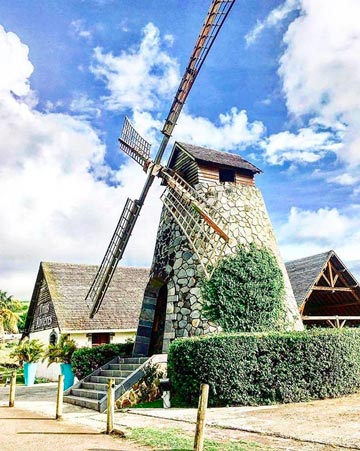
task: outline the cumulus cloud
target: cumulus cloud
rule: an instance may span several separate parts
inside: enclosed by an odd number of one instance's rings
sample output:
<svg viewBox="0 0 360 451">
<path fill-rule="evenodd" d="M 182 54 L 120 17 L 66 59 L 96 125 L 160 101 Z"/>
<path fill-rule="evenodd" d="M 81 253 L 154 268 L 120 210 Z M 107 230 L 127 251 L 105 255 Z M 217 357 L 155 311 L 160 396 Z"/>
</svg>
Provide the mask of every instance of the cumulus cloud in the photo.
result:
<svg viewBox="0 0 360 451">
<path fill-rule="evenodd" d="M 193 142 L 203 146 L 214 148 L 218 150 L 237 150 L 244 149 L 248 146 L 256 143 L 265 132 L 265 128 L 262 122 L 259 121 L 249 122 L 247 114 L 244 110 L 239 111 L 234 107 L 227 113 L 219 115 L 218 125 L 208 119 L 203 117 L 195 117 L 190 114 L 183 113 L 174 132 L 174 138 L 180 141 Z"/>
<path fill-rule="evenodd" d="M 343 146 L 335 134 L 328 132 L 321 132 L 317 131 L 312 128 L 301 128 L 295 134 L 288 131 L 281 132 L 264 139 L 259 145 L 265 150 L 265 158 L 270 164 L 277 165 L 281 165 L 286 162 L 290 162 L 300 164 L 313 163 L 321 159 L 326 153 L 330 151 L 334 152 L 338 150 Z"/>
<path fill-rule="evenodd" d="M 0 28 L 0 62 L 4 69 L 0 75 L 0 193 L 0 207 L 2 214 L 0 225 L 0 286 L 8 292 L 25 299 L 29 299 L 40 260 L 99 263 L 121 212 L 126 196 L 138 197 L 143 181 L 142 170 L 130 162 L 114 172 L 104 163 L 105 147 L 94 129 L 85 120 L 65 114 L 42 112 L 23 100 L 30 92 L 29 77 L 33 68 L 28 58 L 28 48 L 12 33 L 7 33 Z M 125 264 L 150 265 L 160 206 L 157 187 L 150 195 L 149 204 L 143 211 L 132 242 L 126 253 Z M 120 186 L 108 186 L 103 178 L 112 177 L 122 182 Z"/>
<path fill-rule="evenodd" d="M 24 96 L 28 94 L 30 90 L 29 81 L 28 79 L 33 71 L 33 66 L 28 59 L 29 48 L 23 44 L 15 33 L 5 31 L 3 27 L 0 24 L 0 59 L 3 63 L 0 73 L 0 91 L 5 92 L 11 91 L 18 96 Z"/>
<path fill-rule="evenodd" d="M 356 0 L 334 0 L 330 2 L 323 0 L 301 0 L 301 15 L 291 23 L 284 37 L 286 48 L 281 58 L 279 71 L 283 84 L 287 107 L 291 114 L 304 117 L 310 115 L 317 117 L 319 122 L 332 123 L 335 131 L 339 122 L 345 126 L 343 140 L 344 145 L 337 153 L 338 157 L 351 166 L 358 166 L 360 161 L 358 124 L 360 120 L 360 108 L 358 100 L 360 95 L 360 61 L 358 57 L 360 50 L 360 30 L 358 24 L 358 18 L 360 14 L 360 3 Z"/>
<path fill-rule="evenodd" d="M 177 61 L 162 50 L 162 41 L 158 28 L 149 22 L 143 30 L 143 38 L 139 46 L 135 46 L 127 52 L 123 52 L 117 56 L 110 53 L 106 53 L 99 47 L 94 50 L 94 61 L 91 69 L 95 76 L 103 80 L 110 94 L 106 99 L 107 107 L 111 110 L 123 111 L 127 109 L 144 111 L 159 108 L 163 99 L 171 98 L 179 82 L 179 73 Z"/>
<path fill-rule="evenodd" d="M 316 254 L 332 249 L 336 251 L 339 255 L 349 266 L 357 271 L 358 263 L 358 257 L 360 250 L 360 232 L 359 205 L 353 205 L 346 211 L 340 211 L 336 208 L 320 208 L 316 210 L 305 210 L 294 207 L 292 207 L 286 222 L 279 227 L 277 235 L 281 246 L 283 256 L 286 261 Z"/>
</svg>

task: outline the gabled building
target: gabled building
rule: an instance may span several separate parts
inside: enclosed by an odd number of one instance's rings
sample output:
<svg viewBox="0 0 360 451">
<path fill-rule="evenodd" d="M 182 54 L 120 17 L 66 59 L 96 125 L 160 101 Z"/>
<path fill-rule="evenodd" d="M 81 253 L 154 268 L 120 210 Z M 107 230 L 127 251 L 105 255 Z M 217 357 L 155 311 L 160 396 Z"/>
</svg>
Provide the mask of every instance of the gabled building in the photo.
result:
<svg viewBox="0 0 360 451">
<path fill-rule="evenodd" d="M 286 267 L 303 322 L 309 325 L 313 324 L 325 326 L 340 327 L 360 324 L 360 289 L 359 284 L 355 278 L 333 250 L 286 263 Z"/>
<path fill-rule="evenodd" d="M 47 346 L 51 343 L 56 343 L 60 334 L 67 334 L 70 338 L 74 339 L 79 347 L 92 346 L 109 343 L 119 343 L 135 337 L 143 295 L 149 276 L 149 270 L 144 268 L 126 267 L 120 267 L 116 270 L 111 284 L 105 296 L 105 301 L 97 314 L 93 319 L 89 318 L 89 308 L 85 302 L 86 295 L 97 270 L 97 266 L 89 265 L 41 262 L 39 269 L 29 308 L 28 315 L 23 336 L 38 339 Z M 51 372 L 40 369 L 38 376 L 51 377 Z"/>
</svg>

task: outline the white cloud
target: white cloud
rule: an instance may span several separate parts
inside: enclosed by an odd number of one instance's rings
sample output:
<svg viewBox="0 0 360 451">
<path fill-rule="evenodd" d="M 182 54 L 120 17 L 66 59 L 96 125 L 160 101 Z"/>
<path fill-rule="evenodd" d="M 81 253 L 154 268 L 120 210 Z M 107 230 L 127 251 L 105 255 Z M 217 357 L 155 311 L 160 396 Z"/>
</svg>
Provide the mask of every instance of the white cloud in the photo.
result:
<svg viewBox="0 0 360 451">
<path fill-rule="evenodd" d="M 342 144 L 336 141 L 336 137 L 333 133 L 327 132 L 321 132 L 317 131 L 312 128 L 302 128 L 297 131 L 297 133 L 293 133 L 286 131 L 274 134 L 262 141 L 260 145 L 265 151 L 264 155 L 268 163 L 275 165 L 281 165 L 285 162 L 290 162 L 300 164 L 313 163 L 321 159 L 326 153 L 330 151 L 334 152 L 341 148 Z"/>
<path fill-rule="evenodd" d="M 318 118 L 318 122 L 331 123 L 335 128 L 340 121 L 345 127 L 343 141 L 344 145 L 336 154 L 349 165 L 356 166 L 360 164 L 360 139 L 358 131 L 358 126 L 360 119 L 360 105 L 358 101 L 360 93 L 360 31 L 358 20 L 360 13 L 360 3 L 356 0 L 301 0 L 302 14 L 291 23 L 284 37 L 286 48 L 280 62 L 279 72 L 281 76 L 288 109 L 291 114 L 298 116 L 312 115 Z"/>
<path fill-rule="evenodd" d="M 23 44 L 15 33 L 5 31 L 4 29 L 0 24 L 0 61 L 2 62 L 0 74 L 0 90 L 6 92 L 11 91 L 18 96 L 24 96 L 29 94 L 30 90 L 28 78 L 29 78 L 33 71 L 33 66 L 28 59 L 29 48 Z"/>
<path fill-rule="evenodd" d="M 87 118 L 97 117 L 97 118 L 101 116 L 101 109 L 96 106 L 95 102 L 91 99 L 85 94 L 79 92 L 72 100 L 70 106 L 70 110 L 76 113 L 78 113 L 80 118 L 89 119 Z"/>
<path fill-rule="evenodd" d="M 91 69 L 95 76 L 103 80 L 110 94 L 106 99 L 106 104 L 109 109 L 123 111 L 127 109 L 144 111 L 158 108 L 164 98 L 169 99 L 179 84 L 179 72 L 177 62 L 161 49 L 162 45 L 159 29 L 149 22 L 143 30 L 143 38 L 139 46 L 134 47 L 127 52 L 122 52 L 118 57 L 110 53 L 105 53 L 99 47 L 94 50 L 94 62 Z"/>
<path fill-rule="evenodd" d="M 258 141 L 265 131 L 264 125 L 259 121 L 249 122 L 246 111 L 243 110 L 239 111 L 234 107 L 227 113 L 219 115 L 218 125 L 203 117 L 195 117 L 187 113 L 183 112 L 179 119 L 178 125 L 174 131 L 174 138 L 179 141 L 194 143 L 219 150 L 236 150 L 243 149 L 252 144 Z"/>
<path fill-rule="evenodd" d="M 79 37 L 84 38 L 88 40 L 91 39 L 92 35 L 90 31 L 85 27 L 85 22 L 83 19 L 79 19 L 77 20 L 73 20 L 70 24 L 73 30 Z"/>
<path fill-rule="evenodd" d="M 28 59 L 28 48 L 12 33 L 6 33 L 0 29 L 0 63 L 4 70 L 0 76 L 0 193 L 0 207 L 2 214 L 0 225 L 0 287 L 15 296 L 29 299 L 34 284 L 37 268 L 41 260 L 100 263 L 127 196 L 138 197 L 144 177 L 140 168 L 130 162 L 114 173 L 104 162 L 105 147 L 94 130 L 86 121 L 64 114 L 39 112 L 35 107 L 24 102 L 22 98 L 15 98 L 10 91 L 26 96 L 30 91 L 28 78 L 32 71 L 32 66 Z M 134 233 L 134 238 L 126 252 L 125 264 L 150 265 L 160 206 L 158 186 L 149 196 L 149 203 L 143 211 Z M 97 176 L 107 176 L 122 182 L 121 186 L 109 186 Z M 7 57 L 13 55 L 12 60 Z"/>
<path fill-rule="evenodd" d="M 258 21 L 255 27 L 254 27 L 246 34 L 245 39 L 246 43 L 248 46 L 252 44 L 257 40 L 259 36 L 266 28 L 270 28 L 276 26 L 281 22 L 293 11 L 298 8 L 299 8 L 300 0 L 285 0 L 285 2 L 276 8 L 271 11 L 264 21 Z"/>
<path fill-rule="evenodd" d="M 359 206 L 355 205 L 342 212 L 335 208 L 321 208 L 317 210 L 303 210 L 292 206 L 286 222 L 278 229 L 278 237 L 284 259 L 287 261 L 312 255 L 333 249 L 338 253 L 339 257 L 352 267 L 356 268 L 358 264 L 360 249 L 360 229 Z"/>
</svg>

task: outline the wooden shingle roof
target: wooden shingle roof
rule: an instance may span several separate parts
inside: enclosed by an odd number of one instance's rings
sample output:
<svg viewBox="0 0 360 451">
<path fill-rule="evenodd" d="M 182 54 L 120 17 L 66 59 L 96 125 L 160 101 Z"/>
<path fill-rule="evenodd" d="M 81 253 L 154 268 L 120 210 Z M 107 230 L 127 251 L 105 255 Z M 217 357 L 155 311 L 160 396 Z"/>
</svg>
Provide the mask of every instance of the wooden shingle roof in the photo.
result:
<svg viewBox="0 0 360 451">
<path fill-rule="evenodd" d="M 262 171 L 251 163 L 246 160 L 239 155 L 198 146 L 181 142 L 176 142 L 174 147 L 178 146 L 192 156 L 196 161 L 204 163 L 210 163 L 228 167 L 233 168 L 242 169 L 250 172 L 254 174 L 257 173 L 261 173 Z M 172 158 L 170 156 L 169 166 L 171 167 L 172 162 Z"/>
<path fill-rule="evenodd" d="M 85 297 L 92 281 L 99 267 L 92 265 L 72 264 L 41 262 L 40 269 L 47 284 L 54 307 L 60 330 L 89 330 L 120 329 L 136 329 L 138 321 L 145 288 L 149 277 L 149 270 L 145 268 L 129 267 L 121 267 L 116 270 L 114 276 L 105 296 L 104 301 L 98 313 L 93 319 L 89 319 L 89 309 L 85 302 Z"/>
<path fill-rule="evenodd" d="M 346 285 L 355 287 L 356 291 L 360 293 L 358 283 L 354 276 L 351 273 L 333 250 L 330 251 L 285 263 L 286 267 L 297 303 L 299 306 L 307 299 L 309 294 L 313 288 L 321 273 L 329 261 L 330 260 L 335 270 L 340 271 Z"/>
</svg>

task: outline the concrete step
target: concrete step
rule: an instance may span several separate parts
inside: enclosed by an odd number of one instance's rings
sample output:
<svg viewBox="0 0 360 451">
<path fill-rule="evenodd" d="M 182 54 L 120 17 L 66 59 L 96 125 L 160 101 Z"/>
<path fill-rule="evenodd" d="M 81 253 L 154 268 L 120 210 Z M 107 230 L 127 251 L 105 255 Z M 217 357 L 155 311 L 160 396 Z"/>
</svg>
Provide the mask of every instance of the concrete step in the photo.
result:
<svg viewBox="0 0 360 451">
<path fill-rule="evenodd" d="M 105 383 L 84 382 L 82 382 L 80 387 L 78 388 L 81 388 L 89 390 L 95 390 L 107 392 L 107 384 Z"/>
<path fill-rule="evenodd" d="M 88 382 L 95 383 L 107 384 L 109 379 L 109 377 L 107 376 L 101 375 L 103 376 L 98 375 L 100 376 L 92 376 L 90 377 Z M 118 385 L 126 378 L 124 377 L 114 377 L 115 381 L 115 384 Z"/>
<path fill-rule="evenodd" d="M 132 364 L 140 365 L 144 363 L 148 360 L 148 357 L 128 357 L 126 358 L 121 358 L 119 359 L 119 363 Z"/>
<path fill-rule="evenodd" d="M 114 377 L 117 378 L 125 378 L 131 374 L 136 370 L 102 370 L 101 369 L 100 376 L 104 376 L 110 378 Z"/>
<path fill-rule="evenodd" d="M 131 370 L 131 372 L 135 371 L 140 365 L 138 364 L 130 363 L 121 363 L 117 364 L 110 364 L 108 368 L 110 370 L 114 370 L 121 371 L 125 370 L 127 371 Z"/>
<path fill-rule="evenodd" d="M 67 395 L 65 396 L 64 397 L 64 401 L 68 403 L 94 410 L 99 411 L 100 407 L 100 405 L 99 401 L 94 399 L 88 398 L 81 398 L 71 395 Z"/>
<path fill-rule="evenodd" d="M 73 390 L 72 388 L 70 394 L 77 397 L 82 398 L 86 398 L 98 400 L 102 399 L 103 397 L 107 395 L 107 391 L 90 390 L 79 388 L 74 388 Z"/>
</svg>

